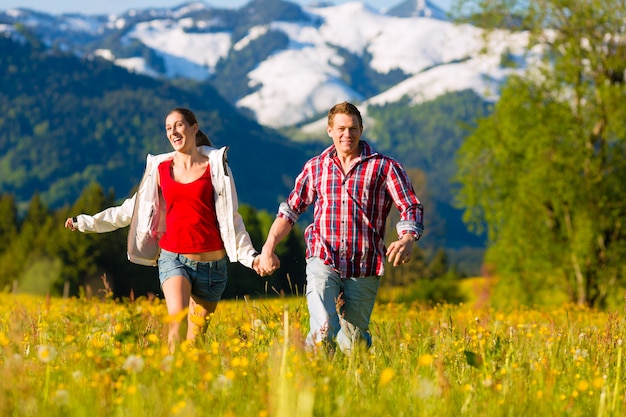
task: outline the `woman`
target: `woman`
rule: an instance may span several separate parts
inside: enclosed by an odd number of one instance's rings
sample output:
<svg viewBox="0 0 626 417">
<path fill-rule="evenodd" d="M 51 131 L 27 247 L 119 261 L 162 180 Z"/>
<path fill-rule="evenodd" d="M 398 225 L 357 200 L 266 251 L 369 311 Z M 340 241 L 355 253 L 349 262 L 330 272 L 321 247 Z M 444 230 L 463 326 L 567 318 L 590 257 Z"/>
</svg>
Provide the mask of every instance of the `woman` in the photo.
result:
<svg viewBox="0 0 626 417">
<path fill-rule="evenodd" d="M 257 253 L 238 211 L 238 201 L 232 174 L 226 159 L 226 147 L 219 149 L 211 147 L 207 136 L 200 129 L 195 115 L 188 109 L 176 108 L 168 113 L 165 123 L 166 134 L 174 151 L 156 156 L 148 155 L 145 173 L 136 193 L 120 206 L 109 208 L 92 216 L 83 214 L 66 220 L 65 227 L 71 230 L 101 233 L 129 226 L 128 255 L 130 261 L 144 265 L 158 265 L 160 281 L 169 315 L 175 317 L 188 308 L 186 338 L 193 341 L 204 327 L 207 315 L 215 311 L 227 282 L 227 256 L 232 263 L 237 261 L 259 273 Z M 169 326 L 168 345 L 172 351 L 181 331 L 180 321 L 173 319 Z M 279 260 L 275 258 L 277 268 Z"/>
</svg>

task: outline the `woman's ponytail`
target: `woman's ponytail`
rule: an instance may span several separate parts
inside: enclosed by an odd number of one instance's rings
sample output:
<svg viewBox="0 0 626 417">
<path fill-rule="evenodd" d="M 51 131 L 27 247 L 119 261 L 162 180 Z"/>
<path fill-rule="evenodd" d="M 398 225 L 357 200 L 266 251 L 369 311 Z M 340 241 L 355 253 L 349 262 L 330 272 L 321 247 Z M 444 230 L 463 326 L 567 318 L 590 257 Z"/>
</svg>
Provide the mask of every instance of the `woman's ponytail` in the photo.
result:
<svg viewBox="0 0 626 417">
<path fill-rule="evenodd" d="M 196 146 L 212 146 L 212 144 L 209 138 L 202 130 L 198 130 L 198 131 L 196 135 Z"/>
</svg>

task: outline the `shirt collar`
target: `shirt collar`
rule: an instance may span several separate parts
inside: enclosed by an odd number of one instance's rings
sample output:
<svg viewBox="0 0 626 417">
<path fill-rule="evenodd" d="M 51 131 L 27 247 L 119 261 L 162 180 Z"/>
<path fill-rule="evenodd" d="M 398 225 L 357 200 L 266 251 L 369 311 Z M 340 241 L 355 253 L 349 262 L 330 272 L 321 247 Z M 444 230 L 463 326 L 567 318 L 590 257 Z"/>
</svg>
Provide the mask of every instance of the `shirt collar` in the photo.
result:
<svg viewBox="0 0 626 417">
<path fill-rule="evenodd" d="M 369 157 L 373 156 L 377 154 L 369 144 L 365 140 L 360 140 L 359 145 L 361 152 L 361 159 L 363 160 Z M 320 155 L 323 158 L 332 158 L 337 155 L 336 150 L 334 144 L 324 150 Z"/>
</svg>

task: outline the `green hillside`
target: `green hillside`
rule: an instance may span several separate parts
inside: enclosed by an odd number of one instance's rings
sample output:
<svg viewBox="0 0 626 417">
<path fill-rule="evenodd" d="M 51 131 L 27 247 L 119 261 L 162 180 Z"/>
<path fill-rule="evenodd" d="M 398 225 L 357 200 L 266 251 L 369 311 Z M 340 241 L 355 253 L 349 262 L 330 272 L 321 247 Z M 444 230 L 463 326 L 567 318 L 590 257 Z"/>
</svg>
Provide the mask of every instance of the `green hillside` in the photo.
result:
<svg viewBox="0 0 626 417">
<path fill-rule="evenodd" d="M 229 157 L 236 180 L 241 203 L 272 213 L 293 185 L 293 180 L 310 154 L 328 145 L 324 142 L 292 142 L 279 132 L 263 127 L 242 115 L 210 85 L 179 80 L 172 82 L 134 74 L 101 59 L 85 58 L 42 46 L 34 39 L 22 42 L 0 38 L 0 81 L 4 87 L 0 93 L 0 194 L 12 194 L 22 214 L 35 192 L 50 209 L 71 206 L 90 183 L 98 183 L 118 199 L 126 197 L 138 183 L 144 168 L 146 154 L 168 151 L 170 147 L 164 134 L 163 121 L 167 111 L 178 106 L 189 107 L 196 112 L 201 125 L 217 146 L 230 146 Z M 440 247 L 449 251 L 451 260 L 463 273 L 476 274 L 482 261 L 483 239 L 468 233 L 461 221 L 461 213 L 453 207 L 453 186 L 450 181 L 455 171 L 454 155 L 467 133 L 465 128 L 486 111 L 486 105 L 474 94 L 467 92 L 444 96 L 432 102 L 416 106 L 403 103 L 368 109 L 368 115 L 377 122 L 367 128 L 366 139 L 376 142 L 376 149 L 399 159 L 407 169 L 422 172 L 415 177 L 424 178 L 424 184 L 417 184 L 426 206 L 427 235 L 422 244 L 433 255 Z"/>
<path fill-rule="evenodd" d="M 180 106 L 191 108 L 197 115 L 201 126 L 217 146 L 230 146 L 229 158 L 236 179 L 241 200 L 256 207 L 275 210 L 278 202 L 288 191 L 295 176 L 306 159 L 306 145 L 292 144 L 276 132 L 265 128 L 242 116 L 210 86 L 186 82 L 184 86 L 131 73 L 104 60 L 90 58 L 80 59 L 73 55 L 44 47 L 36 42 L 17 42 L 3 36 L 0 40 L 0 149 L 0 193 L 12 193 L 20 204 L 29 201 L 34 192 L 39 192 L 43 201 L 52 208 L 73 203 L 87 185 L 95 180 L 106 189 L 113 189 L 118 198 L 128 195 L 141 177 L 147 153 L 158 153 L 170 150 L 163 128 L 164 117 L 170 109 Z"/>
</svg>

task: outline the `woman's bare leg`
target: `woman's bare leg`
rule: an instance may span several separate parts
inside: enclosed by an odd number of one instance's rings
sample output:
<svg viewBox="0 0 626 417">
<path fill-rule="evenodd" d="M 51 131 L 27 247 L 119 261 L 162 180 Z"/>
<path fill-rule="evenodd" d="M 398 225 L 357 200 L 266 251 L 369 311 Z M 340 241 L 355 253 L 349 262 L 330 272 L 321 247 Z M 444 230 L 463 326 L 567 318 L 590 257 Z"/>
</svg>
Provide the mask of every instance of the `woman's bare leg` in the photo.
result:
<svg viewBox="0 0 626 417">
<path fill-rule="evenodd" d="M 195 340 L 195 338 L 203 332 L 206 326 L 206 316 L 216 311 L 218 303 L 198 299 L 191 296 L 189 300 L 189 313 L 188 317 L 187 340 Z"/>
<path fill-rule="evenodd" d="M 169 323 L 168 340 L 168 346 L 171 353 L 175 350 L 176 343 L 180 341 L 181 334 L 186 329 L 181 329 L 181 323 L 187 323 L 187 319 L 174 317 L 190 306 L 189 304 L 191 289 L 191 285 L 185 277 L 181 276 L 173 276 L 165 281 L 162 286 L 162 289 L 165 297 L 168 313 L 173 320 Z"/>
</svg>

